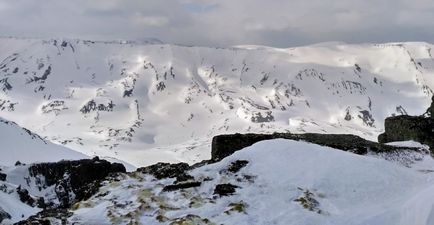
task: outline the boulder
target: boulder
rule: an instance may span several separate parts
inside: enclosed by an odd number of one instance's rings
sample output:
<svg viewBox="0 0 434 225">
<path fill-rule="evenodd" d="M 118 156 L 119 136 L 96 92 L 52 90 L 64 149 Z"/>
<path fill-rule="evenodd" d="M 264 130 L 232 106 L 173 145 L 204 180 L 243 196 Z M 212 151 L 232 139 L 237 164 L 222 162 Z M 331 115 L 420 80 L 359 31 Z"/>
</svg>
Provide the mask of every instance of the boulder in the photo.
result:
<svg viewBox="0 0 434 225">
<path fill-rule="evenodd" d="M 125 167 L 121 164 L 117 163 L 111 163 L 105 160 L 100 160 L 97 156 L 96 158 L 71 161 L 63 161 L 52 163 L 44 163 L 34 164 L 29 167 L 30 175 L 38 179 L 42 176 L 44 178 L 38 181 L 40 183 L 45 187 L 54 185 L 56 194 L 60 202 L 62 207 L 68 207 L 76 201 L 84 200 L 90 197 L 99 190 L 100 184 L 109 174 L 118 172 L 125 173 L 126 171 Z M 72 195 L 76 197 L 74 199 L 70 199 Z"/>
<path fill-rule="evenodd" d="M 228 196 L 233 194 L 237 190 L 235 189 L 240 187 L 233 185 L 229 183 L 225 184 L 220 184 L 216 185 L 215 190 L 214 188 L 214 193 L 215 195 L 224 196 Z"/>
<path fill-rule="evenodd" d="M 434 97 L 433 95 L 431 105 L 423 115 L 419 116 L 411 116 L 407 115 L 395 116 L 386 118 L 385 123 L 385 132 L 379 135 L 378 140 L 381 143 L 412 140 L 428 145 L 433 152 L 434 148 Z"/>
<path fill-rule="evenodd" d="M 236 173 L 240 171 L 243 168 L 250 162 L 246 160 L 237 160 L 233 162 L 228 166 L 227 171 L 232 173 Z"/>
<path fill-rule="evenodd" d="M 196 187 L 200 187 L 201 186 L 201 182 L 192 181 L 194 182 L 184 182 L 176 184 L 164 186 L 163 191 L 168 192 L 184 189 Z"/>
<path fill-rule="evenodd" d="M 0 172 L 0 181 L 6 181 L 7 175 L 3 173 Z"/>
<path fill-rule="evenodd" d="M 434 149 L 434 120 L 431 118 L 426 118 L 422 116 L 415 116 L 401 115 L 403 116 L 398 116 L 386 118 L 385 123 L 385 132 L 378 136 L 378 141 L 382 143 L 401 141 L 413 140 L 421 143 L 430 146 L 430 149 Z"/>
</svg>

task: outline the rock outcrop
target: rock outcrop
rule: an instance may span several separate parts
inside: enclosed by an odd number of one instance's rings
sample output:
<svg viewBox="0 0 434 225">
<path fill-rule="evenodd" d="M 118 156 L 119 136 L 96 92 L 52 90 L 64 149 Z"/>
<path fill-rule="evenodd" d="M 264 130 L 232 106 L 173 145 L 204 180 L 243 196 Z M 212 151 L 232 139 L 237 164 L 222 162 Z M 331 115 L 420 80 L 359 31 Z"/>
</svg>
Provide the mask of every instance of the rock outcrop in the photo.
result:
<svg viewBox="0 0 434 225">
<path fill-rule="evenodd" d="M 347 134 L 324 134 L 310 133 L 300 134 L 284 133 L 262 134 L 238 134 L 232 134 L 215 136 L 212 141 L 211 160 L 214 161 L 219 161 L 239 150 L 252 145 L 257 142 L 265 140 L 275 139 L 279 138 L 310 142 L 313 143 L 359 154 L 365 154 L 369 151 L 378 152 L 385 152 L 401 149 L 398 147 L 394 147 L 366 140 L 358 136 Z"/>
<path fill-rule="evenodd" d="M 68 207 L 75 201 L 83 200 L 88 198 L 98 191 L 101 182 L 111 173 L 126 172 L 125 168 L 122 164 L 116 163 L 111 163 L 105 160 L 100 160 L 97 156 L 96 158 L 71 161 L 62 161 L 54 163 L 43 163 L 31 165 L 29 168 L 30 175 L 35 178 L 44 177 L 39 182 L 44 187 L 55 185 L 56 194 L 62 207 Z M 71 196 L 76 196 L 72 200 Z"/>
<path fill-rule="evenodd" d="M 385 132 L 378 136 L 378 142 L 384 143 L 398 141 L 403 141 L 412 140 L 428 145 L 430 149 L 434 149 L 434 120 L 430 118 L 426 118 L 422 116 L 409 116 L 405 115 L 399 116 L 386 118 L 385 123 Z"/>
<path fill-rule="evenodd" d="M 378 136 L 378 142 L 383 143 L 398 141 L 402 141 L 413 140 L 429 146 L 432 152 L 434 149 L 434 95 L 433 97 L 433 101 L 425 114 L 420 116 L 413 116 L 405 115 L 390 117 L 386 118 L 385 123 L 385 132 Z"/>
<path fill-rule="evenodd" d="M 0 172 L 0 181 L 5 181 L 7 177 L 7 175 L 3 173 Z M 1 170 L 0 169 L 0 171 L 1 171 Z"/>
</svg>

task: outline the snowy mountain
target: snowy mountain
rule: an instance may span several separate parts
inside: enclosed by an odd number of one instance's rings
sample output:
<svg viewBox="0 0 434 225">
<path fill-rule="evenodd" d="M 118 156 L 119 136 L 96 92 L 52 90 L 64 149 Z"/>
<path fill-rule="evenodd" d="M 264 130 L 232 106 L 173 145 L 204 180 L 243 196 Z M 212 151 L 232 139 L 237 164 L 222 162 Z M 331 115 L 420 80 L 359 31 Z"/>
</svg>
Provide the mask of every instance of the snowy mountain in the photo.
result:
<svg viewBox="0 0 434 225">
<path fill-rule="evenodd" d="M 240 132 L 291 132 L 352 133 L 373 140 L 383 131 L 383 121 L 387 116 L 403 114 L 422 114 L 429 102 L 434 86 L 434 60 L 432 54 L 432 45 L 425 43 L 399 43 L 354 45 L 331 43 L 295 48 L 281 49 L 258 46 L 239 46 L 231 48 L 188 47 L 150 42 L 100 42 L 81 40 L 42 40 L 6 38 L 0 40 L 0 116 L 27 128 L 48 140 L 89 155 L 97 155 L 121 159 L 136 166 L 148 165 L 159 161 L 172 162 L 197 162 L 210 157 L 210 139 L 217 134 Z"/>
<path fill-rule="evenodd" d="M 81 159 L 88 158 L 88 156 L 67 148 L 66 147 L 51 143 L 43 139 L 39 136 L 24 128 L 19 127 L 17 124 L 0 118 L 0 141 L 1 145 L 0 150 L 0 166 L 13 166 L 18 160 L 22 163 L 47 162 L 52 162 L 64 159 Z"/>
</svg>

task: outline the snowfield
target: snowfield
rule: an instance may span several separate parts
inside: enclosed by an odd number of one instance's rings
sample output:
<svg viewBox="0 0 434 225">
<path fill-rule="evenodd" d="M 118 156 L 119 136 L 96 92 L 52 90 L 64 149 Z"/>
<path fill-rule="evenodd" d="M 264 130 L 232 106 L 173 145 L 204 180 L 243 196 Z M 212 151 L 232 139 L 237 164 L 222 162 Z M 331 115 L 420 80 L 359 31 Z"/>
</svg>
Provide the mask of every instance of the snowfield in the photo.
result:
<svg viewBox="0 0 434 225">
<path fill-rule="evenodd" d="M 205 166 L 194 170 L 190 173 L 196 181 L 202 181 L 202 186 L 170 192 L 161 191 L 163 186 L 172 183 L 173 179 L 157 180 L 151 176 L 138 173 L 120 176 L 120 181 L 107 182 L 94 197 L 77 205 L 69 221 L 80 224 L 167 224 L 177 221 L 192 222 L 186 224 L 256 224 L 315 225 L 320 224 L 341 225 L 429 225 L 434 223 L 433 197 L 434 179 L 434 160 L 427 155 L 422 155 L 409 167 L 385 159 L 358 155 L 330 148 L 304 142 L 277 139 L 257 143 L 238 152 L 218 163 Z M 232 195 L 220 197 L 213 193 L 217 184 L 228 184 L 237 185 L 236 192 Z M 236 173 L 227 172 L 228 165 L 238 160 L 247 160 L 248 164 Z"/>
<path fill-rule="evenodd" d="M 340 43 L 328 43 L 303 47 L 281 49 L 258 46 L 242 46 L 227 48 L 189 47 L 152 42 L 148 44 L 129 42 L 99 42 L 82 40 L 60 39 L 45 40 L 4 38 L 0 40 L 0 116 L 29 129 L 46 139 L 87 155 L 96 155 L 119 159 L 135 166 L 145 166 L 160 161 L 193 163 L 209 158 L 210 139 L 217 134 L 240 132 L 289 132 L 352 133 L 374 141 L 383 129 L 383 121 L 387 116 L 404 114 L 421 115 L 429 104 L 434 86 L 434 63 L 431 43 L 400 43 L 352 45 Z"/>
</svg>

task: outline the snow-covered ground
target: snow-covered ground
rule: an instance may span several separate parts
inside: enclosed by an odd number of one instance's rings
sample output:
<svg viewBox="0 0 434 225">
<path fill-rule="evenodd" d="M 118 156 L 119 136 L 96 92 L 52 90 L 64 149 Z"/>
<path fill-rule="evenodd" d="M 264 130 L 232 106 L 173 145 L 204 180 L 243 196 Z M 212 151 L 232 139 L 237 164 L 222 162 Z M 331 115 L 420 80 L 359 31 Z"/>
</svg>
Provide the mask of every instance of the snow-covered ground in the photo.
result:
<svg viewBox="0 0 434 225">
<path fill-rule="evenodd" d="M 157 180 L 151 176 L 138 173 L 120 176 L 120 181 L 107 182 L 96 195 L 87 201 L 77 204 L 69 221 L 84 224 L 168 224 L 175 221 L 191 221 L 184 224 L 217 224 L 234 225 L 251 224 L 314 225 L 320 224 L 341 225 L 434 225 L 434 161 L 430 156 L 422 154 L 407 167 L 395 161 L 388 161 L 380 157 L 362 156 L 305 142 L 278 139 L 260 142 L 237 152 L 220 162 L 195 169 L 190 173 L 196 181 L 202 181 L 201 186 L 172 192 L 162 192 L 163 186 L 171 184 L 174 179 Z M 233 195 L 220 197 L 214 194 L 215 185 L 229 183 L 238 187 Z M 227 167 L 237 160 L 247 160 L 248 164 L 238 172 L 228 172 Z"/>
<path fill-rule="evenodd" d="M 352 133 L 373 140 L 382 132 L 384 119 L 393 114 L 422 114 L 429 104 L 434 84 L 434 63 L 431 43 L 396 43 L 351 45 L 339 43 L 330 43 L 296 48 L 282 49 L 257 46 L 241 46 L 230 48 L 189 47 L 164 44 L 143 44 L 127 42 L 99 42 L 80 40 L 45 40 L 5 38 L 0 40 L 0 116 L 29 129 L 46 139 L 88 155 L 98 155 L 122 160 L 137 166 L 149 165 L 159 161 L 174 162 L 185 161 L 191 163 L 210 158 L 210 139 L 216 134 L 239 132 L 297 132 Z"/>
</svg>

